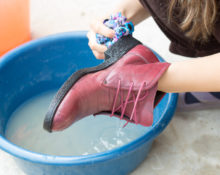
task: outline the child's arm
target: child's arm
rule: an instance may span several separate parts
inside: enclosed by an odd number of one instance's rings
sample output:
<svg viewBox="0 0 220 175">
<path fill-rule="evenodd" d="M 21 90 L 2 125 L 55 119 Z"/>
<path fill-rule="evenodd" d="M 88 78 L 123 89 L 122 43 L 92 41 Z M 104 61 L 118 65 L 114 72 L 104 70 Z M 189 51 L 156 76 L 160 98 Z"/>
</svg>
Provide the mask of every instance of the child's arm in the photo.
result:
<svg viewBox="0 0 220 175">
<path fill-rule="evenodd" d="M 112 13 L 107 15 L 109 16 L 108 17 L 112 14 L 114 14 L 120 12 L 121 12 L 123 16 L 124 16 L 129 20 L 127 21 L 132 21 L 134 25 L 135 25 L 139 23 L 150 16 L 150 15 L 147 11 L 141 4 L 139 1 L 140 0 L 122 0 L 117 6 Z"/>
<path fill-rule="evenodd" d="M 166 92 L 187 92 L 191 91 L 202 92 L 213 92 L 220 91 L 220 53 L 212 55 L 205 57 L 191 60 L 176 62 L 172 63 L 168 69 L 159 81 L 158 88 L 160 90 Z"/>
<path fill-rule="evenodd" d="M 90 24 L 90 26 L 91 30 L 88 32 L 87 36 L 89 40 L 89 45 L 94 54 L 97 59 L 104 59 L 104 53 L 107 49 L 107 47 L 103 45 L 99 45 L 96 41 L 96 39 L 95 34 L 98 33 L 105 36 L 111 38 L 115 36 L 114 31 L 110 29 L 103 24 L 103 20 L 109 18 L 111 14 L 115 14 L 119 12 L 121 12 L 123 16 L 125 16 L 128 20 L 133 22 L 135 26 L 137 24 L 149 16 L 149 13 L 144 8 L 139 1 L 140 0 L 121 0 L 117 5 L 114 10 L 111 11 L 106 13 L 102 18 L 96 19 Z"/>
</svg>

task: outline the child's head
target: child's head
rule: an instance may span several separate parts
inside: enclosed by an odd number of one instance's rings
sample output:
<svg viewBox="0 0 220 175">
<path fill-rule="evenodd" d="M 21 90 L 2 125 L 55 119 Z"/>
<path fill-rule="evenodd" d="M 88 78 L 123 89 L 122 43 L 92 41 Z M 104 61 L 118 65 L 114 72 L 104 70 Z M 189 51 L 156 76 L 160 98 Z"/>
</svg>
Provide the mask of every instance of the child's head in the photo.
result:
<svg viewBox="0 0 220 175">
<path fill-rule="evenodd" d="M 209 37 L 212 33 L 216 18 L 217 14 L 217 5 L 216 0 L 170 0 L 169 10 L 168 17 L 169 22 L 173 22 L 178 24 L 181 30 L 185 32 L 187 36 L 193 40 L 196 40 L 204 42 L 208 40 Z M 180 16 L 181 20 L 182 21 L 177 21 L 177 20 Z M 174 8 L 178 10 L 174 11 L 173 10 Z"/>
</svg>

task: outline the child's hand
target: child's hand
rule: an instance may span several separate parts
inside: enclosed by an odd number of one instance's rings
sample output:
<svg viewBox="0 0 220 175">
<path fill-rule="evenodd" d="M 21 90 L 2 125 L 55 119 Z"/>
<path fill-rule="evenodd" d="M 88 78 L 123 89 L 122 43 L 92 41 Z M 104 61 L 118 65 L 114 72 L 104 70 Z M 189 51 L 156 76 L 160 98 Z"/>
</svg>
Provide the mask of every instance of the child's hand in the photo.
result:
<svg viewBox="0 0 220 175">
<path fill-rule="evenodd" d="M 103 35 L 109 38 L 113 38 L 115 34 L 114 30 L 111 29 L 105 26 L 103 23 L 104 20 L 97 20 L 97 19 L 92 22 L 91 22 L 90 26 L 90 30 L 87 35 L 88 39 L 89 39 L 89 43 L 88 44 L 96 58 L 99 59 L 104 59 L 104 53 L 107 49 L 108 48 L 104 45 L 101 45 L 96 42 L 96 33 Z"/>
</svg>

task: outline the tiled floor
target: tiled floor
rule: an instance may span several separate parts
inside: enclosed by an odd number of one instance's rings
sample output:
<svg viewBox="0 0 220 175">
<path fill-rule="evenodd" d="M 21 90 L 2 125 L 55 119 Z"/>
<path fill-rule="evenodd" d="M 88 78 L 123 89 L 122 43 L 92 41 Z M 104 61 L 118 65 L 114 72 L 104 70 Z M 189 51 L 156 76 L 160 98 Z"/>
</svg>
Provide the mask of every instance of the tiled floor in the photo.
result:
<svg viewBox="0 0 220 175">
<path fill-rule="evenodd" d="M 220 174 L 220 126 L 220 109 L 213 109 L 211 110 L 176 112 L 175 116 L 170 124 L 166 129 L 156 140 L 149 155 L 146 159 L 131 175 L 212 175 L 216 175 Z M 31 21 L 32 35 L 34 39 L 55 33 L 76 30 L 88 30 L 89 22 L 94 15 L 102 14 L 106 10 L 111 8 L 117 0 L 64 0 L 31 0 Z M 167 39 L 161 32 L 152 19 L 148 19 L 136 27 L 135 36 L 144 43 L 152 48 L 156 51 L 169 62 L 181 60 L 186 58 L 172 54 L 168 50 L 169 41 Z M 11 156 L 0 150 L 0 175 L 25 175 L 16 165 L 11 157 Z"/>
</svg>

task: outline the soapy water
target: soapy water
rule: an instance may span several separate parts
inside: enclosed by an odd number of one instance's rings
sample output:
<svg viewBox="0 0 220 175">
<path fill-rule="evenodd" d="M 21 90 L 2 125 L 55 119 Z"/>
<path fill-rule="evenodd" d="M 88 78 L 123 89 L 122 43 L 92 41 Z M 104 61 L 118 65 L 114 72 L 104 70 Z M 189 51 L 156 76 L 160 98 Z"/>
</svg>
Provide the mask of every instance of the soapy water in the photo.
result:
<svg viewBox="0 0 220 175">
<path fill-rule="evenodd" d="M 147 132 L 149 128 L 138 125 L 132 124 L 128 124 L 124 129 L 123 126 L 126 122 L 115 117 L 110 117 L 106 115 L 89 116 L 75 123 L 70 127 L 63 131 L 57 132 L 49 133 L 43 129 L 43 121 L 49 105 L 52 99 L 55 94 L 55 91 L 51 91 L 32 98 L 20 106 L 12 115 L 8 122 L 6 130 L 6 136 L 8 140 L 17 145 L 21 147 L 34 152 L 52 155 L 69 156 L 84 155 L 101 152 L 113 149 L 119 147 L 128 143 L 141 136 Z"/>
</svg>

